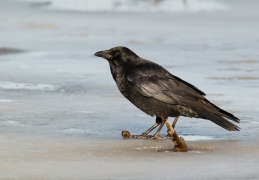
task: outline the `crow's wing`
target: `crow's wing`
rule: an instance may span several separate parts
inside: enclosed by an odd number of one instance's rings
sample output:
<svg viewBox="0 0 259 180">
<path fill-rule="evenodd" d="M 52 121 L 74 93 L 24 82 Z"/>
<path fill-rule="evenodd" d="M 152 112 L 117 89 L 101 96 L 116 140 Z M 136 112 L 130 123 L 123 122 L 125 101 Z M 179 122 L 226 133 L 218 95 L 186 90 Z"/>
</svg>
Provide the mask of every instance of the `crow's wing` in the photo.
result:
<svg viewBox="0 0 259 180">
<path fill-rule="evenodd" d="M 239 119 L 230 113 L 227 112 L 208 101 L 204 96 L 204 93 L 194 86 L 171 74 L 162 67 L 156 64 L 150 63 L 143 64 L 145 65 L 136 66 L 129 71 L 126 75 L 127 78 L 135 90 L 145 97 L 154 98 L 165 103 L 171 104 L 177 107 L 181 113 L 181 115 L 186 115 L 191 117 L 194 115 L 188 112 L 194 112 L 196 113 L 195 117 L 203 118 L 204 119 L 208 119 L 222 127 L 228 130 L 233 131 L 239 130 L 239 127 L 231 123 L 222 117 L 228 118 L 236 122 L 239 122 Z"/>
<path fill-rule="evenodd" d="M 200 99 L 204 99 L 204 93 L 194 86 L 171 74 L 159 65 L 153 64 L 152 65 L 138 66 L 134 67 L 127 73 L 127 77 L 128 81 L 132 83 L 133 87 L 142 95 L 148 97 L 152 97 L 163 102 L 171 104 L 186 105 L 187 101 L 191 102 L 196 101 Z"/>
<path fill-rule="evenodd" d="M 183 106 L 201 112 L 207 113 L 209 116 L 201 115 L 201 118 L 210 119 L 211 115 L 221 116 L 228 118 L 237 122 L 240 120 L 230 113 L 226 112 L 210 102 L 203 96 L 206 94 L 194 86 L 175 76 L 171 74 L 166 70 L 162 67 L 154 63 L 147 63 L 149 64 L 140 65 L 136 66 L 129 71 L 126 75 L 127 79 L 131 84 L 135 90 L 139 92 L 142 95 L 146 97 L 154 98 L 165 103 Z M 216 122 L 219 120 L 215 120 Z M 235 129 L 237 128 L 233 126 Z"/>
</svg>

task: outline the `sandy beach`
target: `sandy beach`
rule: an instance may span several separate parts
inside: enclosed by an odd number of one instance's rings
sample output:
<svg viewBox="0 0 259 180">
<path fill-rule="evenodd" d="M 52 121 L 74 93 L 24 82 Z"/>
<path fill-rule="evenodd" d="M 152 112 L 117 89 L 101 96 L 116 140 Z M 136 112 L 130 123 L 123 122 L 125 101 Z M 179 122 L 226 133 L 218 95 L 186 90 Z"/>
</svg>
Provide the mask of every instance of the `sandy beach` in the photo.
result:
<svg viewBox="0 0 259 180">
<path fill-rule="evenodd" d="M 48 8 L 48 3 L 36 3 L 6 0 L 0 0 L 0 145 L 0 179 L 259 179 L 259 71 L 259 13 L 257 0 L 233 0 L 221 1 L 226 9 L 212 11 L 144 13 L 118 12 L 97 12 L 57 10 Z M 125 129 L 134 134 L 140 134 L 154 123 L 155 118 L 145 114 L 125 99 L 118 90 L 112 78 L 107 62 L 92 55 L 97 51 L 111 48 L 119 45 L 127 46 L 142 57 L 157 62 L 176 75 L 196 86 L 207 94 L 207 98 L 220 107 L 234 114 L 241 119 L 240 132 L 229 132 L 209 121 L 191 118 L 181 117 L 176 128 L 179 135 L 185 138 L 189 149 L 187 153 L 172 153 L 173 143 L 169 140 L 143 140 L 123 139 L 120 132 Z M 166 127 L 161 133 L 166 136 Z"/>
</svg>

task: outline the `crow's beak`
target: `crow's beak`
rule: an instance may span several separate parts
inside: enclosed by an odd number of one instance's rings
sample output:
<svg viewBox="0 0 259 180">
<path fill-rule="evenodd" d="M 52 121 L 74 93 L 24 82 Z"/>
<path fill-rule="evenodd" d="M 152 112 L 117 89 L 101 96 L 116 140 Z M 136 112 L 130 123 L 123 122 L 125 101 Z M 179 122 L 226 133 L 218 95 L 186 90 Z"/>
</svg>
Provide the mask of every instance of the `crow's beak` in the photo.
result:
<svg viewBox="0 0 259 180">
<path fill-rule="evenodd" d="M 112 51 L 108 50 L 103 50 L 105 51 L 99 51 L 94 54 L 95 56 L 102 57 L 106 59 L 112 59 L 113 58 Z"/>
</svg>

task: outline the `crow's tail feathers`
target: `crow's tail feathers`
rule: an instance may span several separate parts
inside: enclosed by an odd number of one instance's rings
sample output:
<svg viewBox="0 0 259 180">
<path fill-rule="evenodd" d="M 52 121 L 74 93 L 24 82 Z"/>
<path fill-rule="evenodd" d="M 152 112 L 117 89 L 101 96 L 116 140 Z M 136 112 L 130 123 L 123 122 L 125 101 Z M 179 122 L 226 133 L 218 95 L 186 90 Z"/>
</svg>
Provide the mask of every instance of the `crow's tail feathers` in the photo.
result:
<svg viewBox="0 0 259 180">
<path fill-rule="evenodd" d="M 225 118 L 219 116 L 215 116 L 209 120 L 211 120 L 211 121 L 225 129 L 231 131 L 239 131 L 240 129 L 239 127 L 225 119 Z"/>
<path fill-rule="evenodd" d="M 236 122 L 239 122 L 240 120 L 230 113 L 227 112 L 217 107 L 220 111 L 220 113 L 214 113 L 198 109 L 194 111 L 196 111 L 200 117 L 201 118 L 209 120 L 220 126 L 225 129 L 231 131 L 239 131 L 240 129 L 239 127 L 225 119 L 226 118 L 230 119 Z"/>
<path fill-rule="evenodd" d="M 222 109 L 211 103 L 211 105 L 212 105 L 218 110 L 220 115 L 224 117 L 234 121 L 238 123 L 240 122 L 240 120 L 232 114 Z"/>
</svg>

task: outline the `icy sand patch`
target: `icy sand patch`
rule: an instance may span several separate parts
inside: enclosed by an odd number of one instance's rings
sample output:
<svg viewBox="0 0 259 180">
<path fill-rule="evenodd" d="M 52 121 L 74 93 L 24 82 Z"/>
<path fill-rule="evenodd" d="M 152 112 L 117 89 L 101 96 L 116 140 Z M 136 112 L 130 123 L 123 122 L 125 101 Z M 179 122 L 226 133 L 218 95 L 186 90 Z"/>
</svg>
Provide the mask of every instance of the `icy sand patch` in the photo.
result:
<svg viewBox="0 0 259 180">
<path fill-rule="evenodd" d="M 0 103 L 6 103 L 13 102 L 13 100 L 9 99 L 0 99 Z"/>
<path fill-rule="evenodd" d="M 58 87 L 53 85 L 47 84 L 39 84 L 23 83 L 6 82 L 0 82 L 0 87 L 1 89 L 12 90 L 34 90 L 51 91 L 55 91 L 57 88 Z"/>
<path fill-rule="evenodd" d="M 9 120 L 4 122 L 6 123 L 4 124 L 13 125 L 25 125 L 17 121 Z"/>
<path fill-rule="evenodd" d="M 196 141 L 207 140 L 211 140 L 216 139 L 216 138 L 208 136 L 193 135 L 179 135 L 187 141 Z"/>
</svg>

